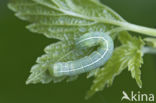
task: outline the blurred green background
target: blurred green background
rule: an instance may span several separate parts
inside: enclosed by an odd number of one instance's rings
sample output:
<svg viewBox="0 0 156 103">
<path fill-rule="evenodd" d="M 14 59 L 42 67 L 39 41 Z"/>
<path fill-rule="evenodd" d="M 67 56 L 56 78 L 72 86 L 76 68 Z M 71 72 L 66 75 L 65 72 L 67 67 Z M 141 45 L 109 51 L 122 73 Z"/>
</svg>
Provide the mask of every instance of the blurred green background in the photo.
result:
<svg viewBox="0 0 156 103">
<path fill-rule="evenodd" d="M 45 46 L 55 41 L 46 38 L 42 35 L 34 34 L 25 29 L 27 22 L 24 22 L 16 18 L 10 10 L 8 10 L 7 5 L 8 0 L 0 0 L 0 67 L 0 82 L 1 80 L 0 87 L 0 103 L 120 103 L 123 89 L 129 93 L 132 91 L 141 91 L 141 93 L 154 93 L 156 96 L 156 55 L 144 55 L 144 64 L 142 70 L 142 74 L 143 88 L 139 89 L 134 79 L 132 79 L 130 73 L 126 70 L 114 80 L 113 86 L 109 88 L 105 88 L 105 90 L 96 94 L 90 99 L 86 101 L 84 98 L 86 92 L 90 87 L 92 83 L 92 79 L 87 80 L 83 75 L 77 80 L 73 82 L 69 83 L 64 82 L 56 84 L 51 83 L 46 85 L 39 84 L 35 85 L 25 85 L 25 81 L 29 75 L 30 68 L 35 62 L 36 58 L 44 53 L 43 50 Z M 110 7 L 116 11 L 123 17 L 128 21 L 137 24 L 150 27 L 156 27 L 156 0 L 103 0 L 102 2 Z"/>
</svg>

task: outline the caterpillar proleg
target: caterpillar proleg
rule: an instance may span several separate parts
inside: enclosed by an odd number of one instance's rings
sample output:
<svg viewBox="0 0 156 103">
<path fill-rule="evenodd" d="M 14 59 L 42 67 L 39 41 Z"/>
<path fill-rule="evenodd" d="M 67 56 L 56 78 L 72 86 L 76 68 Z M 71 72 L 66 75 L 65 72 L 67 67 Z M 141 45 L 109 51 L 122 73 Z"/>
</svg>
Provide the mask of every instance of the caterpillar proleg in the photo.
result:
<svg viewBox="0 0 156 103">
<path fill-rule="evenodd" d="M 85 34 L 79 38 L 77 39 L 75 44 L 76 48 L 88 48 L 96 46 L 98 46 L 97 51 L 92 52 L 89 56 L 85 56 L 84 58 L 77 59 L 79 60 L 64 62 L 58 62 L 54 64 L 50 67 L 49 71 L 53 73 L 53 75 L 57 77 L 64 76 L 72 76 L 87 72 L 91 71 L 92 70 L 100 67 L 104 65 L 108 60 L 111 56 L 114 48 L 114 44 L 112 39 L 108 34 L 101 32 L 90 32 Z"/>
</svg>

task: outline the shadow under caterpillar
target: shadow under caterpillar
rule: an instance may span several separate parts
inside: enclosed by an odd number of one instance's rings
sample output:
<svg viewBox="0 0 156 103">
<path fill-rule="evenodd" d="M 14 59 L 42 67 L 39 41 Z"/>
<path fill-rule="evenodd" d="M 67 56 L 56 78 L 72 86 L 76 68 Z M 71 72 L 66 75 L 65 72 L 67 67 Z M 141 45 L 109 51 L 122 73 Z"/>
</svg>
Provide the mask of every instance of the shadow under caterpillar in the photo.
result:
<svg viewBox="0 0 156 103">
<path fill-rule="evenodd" d="M 104 65 L 108 60 L 111 56 L 113 52 L 114 48 L 114 44 L 112 39 L 108 34 L 101 32 L 90 32 L 85 34 L 79 38 L 77 39 L 75 44 L 76 48 L 88 48 L 96 46 L 100 46 L 96 49 L 98 50 L 93 52 L 88 56 L 84 56 L 86 57 L 73 61 L 63 62 L 58 62 L 50 66 L 52 67 L 49 68 L 49 72 L 53 74 L 53 76 L 57 77 L 66 76 L 72 76 L 87 72 L 91 71 L 92 70 L 100 67 Z"/>
</svg>

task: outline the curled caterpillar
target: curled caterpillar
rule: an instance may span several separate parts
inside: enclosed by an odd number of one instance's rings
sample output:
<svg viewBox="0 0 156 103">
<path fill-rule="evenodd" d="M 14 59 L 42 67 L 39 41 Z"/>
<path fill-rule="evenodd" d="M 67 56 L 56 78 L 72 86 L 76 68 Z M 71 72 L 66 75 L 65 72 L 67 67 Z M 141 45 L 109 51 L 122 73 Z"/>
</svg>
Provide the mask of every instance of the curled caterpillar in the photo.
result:
<svg viewBox="0 0 156 103">
<path fill-rule="evenodd" d="M 87 72 L 91 71 L 92 70 L 100 67 L 104 65 L 108 60 L 111 56 L 114 48 L 114 44 L 112 39 L 109 35 L 102 32 L 90 32 L 92 33 L 87 33 L 82 36 L 81 37 L 77 39 L 75 44 L 76 48 L 88 48 L 96 46 L 100 46 L 96 49 L 98 50 L 93 52 L 88 56 L 84 56 L 86 57 L 73 61 L 63 62 L 58 62 L 52 65 L 49 69 L 50 72 L 54 74 L 53 75 L 57 77 L 64 76 L 72 76 Z"/>
</svg>

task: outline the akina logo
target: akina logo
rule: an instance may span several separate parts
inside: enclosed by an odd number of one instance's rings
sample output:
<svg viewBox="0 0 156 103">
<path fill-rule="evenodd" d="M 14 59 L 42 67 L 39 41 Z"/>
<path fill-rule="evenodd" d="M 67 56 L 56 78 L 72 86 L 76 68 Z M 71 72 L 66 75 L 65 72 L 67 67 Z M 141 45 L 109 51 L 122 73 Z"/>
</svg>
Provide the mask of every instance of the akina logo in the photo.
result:
<svg viewBox="0 0 156 103">
<path fill-rule="evenodd" d="M 152 102 L 156 101 L 155 100 L 155 97 L 153 93 L 148 94 L 144 93 L 141 93 L 139 90 L 136 94 L 134 91 L 130 91 L 132 92 L 128 95 L 124 90 L 122 93 L 123 95 L 121 99 L 121 101 L 124 101 L 125 100 L 133 102 L 133 101 L 138 102 L 149 102 L 147 103 Z"/>
</svg>

